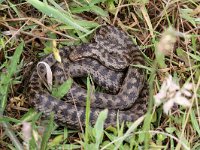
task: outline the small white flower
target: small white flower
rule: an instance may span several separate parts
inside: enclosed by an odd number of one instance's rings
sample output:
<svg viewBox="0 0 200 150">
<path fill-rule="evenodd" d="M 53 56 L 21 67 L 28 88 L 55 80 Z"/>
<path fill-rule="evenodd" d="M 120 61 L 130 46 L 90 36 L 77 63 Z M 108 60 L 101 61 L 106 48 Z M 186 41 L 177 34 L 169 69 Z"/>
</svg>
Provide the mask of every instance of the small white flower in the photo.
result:
<svg viewBox="0 0 200 150">
<path fill-rule="evenodd" d="M 25 122 L 23 122 L 22 125 L 22 130 L 23 140 L 24 140 L 23 144 L 25 148 L 25 149 L 29 149 L 29 141 L 31 140 L 32 132 L 31 133 L 32 129 L 31 123 Z"/>
<path fill-rule="evenodd" d="M 176 102 L 176 103 L 185 107 L 189 107 L 191 105 L 187 98 L 181 95 L 183 94 L 179 91 L 178 91 L 175 96 L 174 98 L 174 102 Z"/>
<path fill-rule="evenodd" d="M 165 114 L 168 114 L 169 110 L 173 107 L 174 103 L 174 101 L 172 100 L 170 100 L 166 102 L 163 106 L 163 110 Z"/>
<path fill-rule="evenodd" d="M 166 97 L 166 93 L 162 91 L 161 92 L 157 94 L 155 96 L 154 95 L 155 103 L 158 107 L 162 102 L 162 100 Z"/>
<path fill-rule="evenodd" d="M 192 83 L 188 83 L 184 84 L 182 89 L 181 90 L 182 93 L 186 96 L 191 97 L 192 95 L 190 91 L 191 89 L 192 91 L 193 85 L 192 87 Z"/>
<path fill-rule="evenodd" d="M 22 132 L 25 142 L 29 142 L 30 138 L 31 140 L 32 133 L 31 135 L 32 126 L 31 128 L 31 123 L 25 122 L 23 122 L 22 126 L 23 124 L 22 128 Z"/>
<path fill-rule="evenodd" d="M 168 114 L 170 110 L 173 106 L 175 103 L 182 106 L 187 107 L 191 106 L 191 104 L 189 100 L 185 97 L 191 97 L 192 95 L 193 94 L 189 91 L 193 89 L 191 88 L 193 87 L 191 83 L 188 83 L 184 84 L 182 88 L 174 81 L 173 80 L 171 75 L 170 74 L 166 80 L 165 79 L 161 87 L 160 92 L 158 93 L 154 96 L 155 102 L 156 105 L 158 106 L 164 103 L 163 105 L 163 109 L 166 114 Z"/>
</svg>

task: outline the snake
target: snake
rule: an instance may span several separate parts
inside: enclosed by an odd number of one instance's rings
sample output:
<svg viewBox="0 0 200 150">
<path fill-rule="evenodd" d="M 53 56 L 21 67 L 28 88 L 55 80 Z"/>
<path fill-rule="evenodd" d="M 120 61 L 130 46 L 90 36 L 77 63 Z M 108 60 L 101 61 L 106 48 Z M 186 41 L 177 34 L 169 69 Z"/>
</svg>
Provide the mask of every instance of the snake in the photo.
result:
<svg viewBox="0 0 200 150">
<path fill-rule="evenodd" d="M 44 86 L 44 82 L 38 73 L 37 69 L 33 70 L 29 82 L 27 92 L 30 104 L 35 107 L 36 111 L 42 112 L 44 117 L 49 117 L 53 112 L 56 123 L 60 125 L 75 129 L 80 129 L 80 126 L 85 126 L 86 100 L 88 95 L 86 88 L 76 82 L 75 78 L 85 77 L 90 75 L 93 81 L 100 87 L 102 87 L 103 91 L 95 91 L 90 93 L 90 116 L 89 120 L 91 125 L 94 125 L 97 119 L 99 114 L 102 110 L 107 109 L 108 111 L 107 117 L 104 123 L 104 127 L 115 126 L 117 122 L 133 122 L 140 117 L 144 115 L 147 110 L 148 96 L 148 86 L 145 80 L 144 69 L 143 69 L 137 65 L 144 65 L 144 59 L 142 54 L 138 47 L 134 45 L 130 37 L 123 31 L 111 25 L 104 25 L 97 29 L 90 43 L 84 43 L 79 45 L 66 46 L 58 50 L 61 58 L 62 58 L 62 63 L 56 61 L 53 54 L 49 54 L 40 61 L 47 63 L 51 68 L 54 84 L 57 86 L 62 84 L 71 77 L 73 80 L 72 86 L 62 99 L 58 99 L 52 96 L 50 91 Z M 40 72 L 45 75 L 46 71 L 44 66 L 40 64 L 39 68 Z"/>
</svg>

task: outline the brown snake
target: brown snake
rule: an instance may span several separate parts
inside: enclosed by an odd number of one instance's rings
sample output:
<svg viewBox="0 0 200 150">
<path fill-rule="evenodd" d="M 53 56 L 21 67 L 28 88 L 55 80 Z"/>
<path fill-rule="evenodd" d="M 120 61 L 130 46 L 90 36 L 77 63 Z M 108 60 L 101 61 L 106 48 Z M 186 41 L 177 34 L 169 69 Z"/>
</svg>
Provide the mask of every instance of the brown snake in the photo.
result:
<svg viewBox="0 0 200 150">
<path fill-rule="evenodd" d="M 68 79 L 68 77 L 82 77 L 90 74 L 94 82 L 101 87 L 103 87 L 107 93 L 97 92 L 92 93 L 90 100 L 90 123 L 94 124 L 99 114 L 103 109 L 108 108 L 108 116 L 105 122 L 105 127 L 112 125 L 116 125 L 117 116 L 120 122 L 126 121 L 133 122 L 145 113 L 147 108 L 148 92 L 147 85 L 144 80 L 144 70 L 138 67 L 130 66 L 130 64 L 137 65 L 144 65 L 144 60 L 140 51 L 132 42 L 128 35 L 127 35 L 122 31 L 112 26 L 102 26 L 97 30 L 92 42 L 87 44 L 83 44 L 78 46 L 72 46 L 66 47 L 60 50 L 60 55 L 62 59 L 62 64 L 57 62 L 52 54 L 49 55 L 42 60 L 50 66 L 53 74 L 54 84 L 59 85 Z M 66 125 L 71 128 L 80 128 L 80 122 L 84 127 L 85 119 L 85 110 L 87 91 L 75 82 L 73 84 L 69 92 L 60 100 L 53 97 L 44 86 L 36 70 L 34 70 L 31 76 L 27 92 L 31 103 L 38 111 L 43 112 L 44 116 L 49 116 L 51 112 L 54 112 L 54 117 L 57 123 L 61 125 Z M 41 65 L 40 69 L 45 75 L 45 69 Z M 77 104 L 75 108 L 74 102 Z"/>
</svg>

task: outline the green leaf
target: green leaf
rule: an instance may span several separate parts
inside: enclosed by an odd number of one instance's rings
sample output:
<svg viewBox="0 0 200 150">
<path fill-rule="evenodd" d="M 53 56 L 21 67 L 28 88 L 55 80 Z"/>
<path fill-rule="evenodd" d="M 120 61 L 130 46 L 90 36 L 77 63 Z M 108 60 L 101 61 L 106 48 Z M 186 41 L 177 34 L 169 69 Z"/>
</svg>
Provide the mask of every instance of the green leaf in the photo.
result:
<svg viewBox="0 0 200 150">
<path fill-rule="evenodd" d="M 107 117 L 108 111 L 106 108 L 105 110 L 101 111 L 98 117 L 94 127 L 94 133 L 96 141 L 95 147 L 98 149 L 99 149 L 99 146 L 102 141 L 104 132 L 103 128 L 104 130 L 104 123 Z"/>
<path fill-rule="evenodd" d="M 92 6 L 101 2 L 102 2 L 102 3 L 106 1 L 107 0 L 91 0 L 89 4 L 91 6 Z"/>
<path fill-rule="evenodd" d="M 81 13 L 86 11 L 90 11 L 91 10 L 90 6 L 86 5 L 85 6 L 77 7 L 75 7 L 71 8 L 71 12 L 74 13 Z"/>
<path fill-rule="evenodd" d="M 180 16 L 185 19 L 185 20 L 189 22 L 195 27 L 196 27 L 196 23 L 195 18 L 192 17 L 191 14 L 193 11 L 194 10 L 188 8 L 186 9 L 180 9 Z"/>
<path fill-rule="evenodd" d="M 108 13 L 101 8 L 97 6 L 93 6 L 92 5 L 91 10 L 97 14 L 98 15 L 102 16 L 103 17 L 107 17 L 108 15 Z"/>
<path fill-rule="evenodd" d="M 74 13 L 81 13 L 87 11 L 88 12 L 92 11 L 98 15 L 105 17 L 109 16 L 108 15 L 108 13 L 99 7 L 94 5 L 95 6 L 91 6 L 85 5 L 86 6 L 79 7 L 75 7 L 70 10 Z"/>
<path fill-rule="evenodd" d="M 7 1 L 9 4 L 11 9 L 12 8 L 20 19 L 21 15 L 16 6 L 17 5 L 15 5 L 8 0 Z"/>
<path fill-rule="evenodd" d="M 46 150 L 47 144 L 52 132 L 54 128 L 53 122 L 54 120 L 54 114 L 51 114 L 51 115 L 50 119 L 48 123 L 49 123 L 45 130 L 44 134 L 42 138 L 41 146 L 41 150 Z"/>
<path fill-rule="evenodd" d="M 63 141 L 63 137 L 65 137 L 63 135 L 60 135 L 56 136 L 50 143 L 49 141 L 48 147 L 52 147 L 58 145 Z"/>
<path fill-rule="evenodd" d="M 166 127 L 165 129 L 168 133 L 172 134 L 175 130 L 178 130 L 174 127 Z"/>
<path fill-rule="evenodd" d="M 6 75 L 2 73 L 0 77 L 1 78 L 0 89 L 1 89 L 0 92 L 0 100 L 1 98 L 0 105 L 0 113 L 3 113 L 4 110 L 7 102 L 7 95 L 9 91 L 10 84 L 11 84 L 10 82 L 12 77 L 16 71 L 17 66 L 19 62 L 21 54 L 23 50 L 24 41 L 23 43 L 22 41 L 16 49 L 13 56 L 10 58 L 10 62 L 9 66 L 6 66 L 7 70 L 7 74 Z"/>
<path fill-rule="evenodd" d="M 65 126 L 64 128 L 64 139 L 67 139 L 68 135 L 68 130 Z"/>
<path fill-rule="evenodd" d="M 21 42 L 17 48 L 16 49 L 14 54 L 11 58 L 11 63 L 8 67 L 8 70 L 9 76 L 7 77 L 11 78 L 14 74 L 16 71 L 17 66 L 19 62 L 21 54 L 23 50 L 24 42 Z"/>
<path fill-rule="evenodd" d="M 80 25 L 84 27 L 90 28 L 93 27 L 97 27 L 100 25 L 98 23 L 91 21 L 79 20 L 75 21 Z M 89 31 L 89 33 L 90 33 L 90 32 Z M 88 33 L 87 32 L 87 34 L 88 34 Z"/>
<path fill-rule="evenodd" d="M 89 32 L 89 31 L 78 24 L 76 22 L 72 17 L 67 15 L 63 13 L 51 6 L 38 0 L 27 0 L 27 1 L 40 11 L 51 17 L 55 17 L 53 18 L 57 19 L 66 24 L 68 24 L 78 30 L 82 31 L 86 33 Z"/>
<path fill-rule="evenodd" d="M 63 84 L 58 87 L 53 89 L 52 92 L 52 96 L 53 96 L 59 99 L 63 97 L 65 95 L 66 95 L 70 88 L 71 88 L 73 81 L 70 77 L 68 80 L 63 83 Z"/>
<path fill-rule="evenodd" d="M 177 48 L 176 51 L 178 56 L 185 62 L 186 66 L 190 66 L 190 62 L 193 67 L 194 63 L 194 60 L 191 59 L 189 64 L 188 59 L 188 57 L 187 52 L 186 52 L 182 49 L 181 48 Z"/>
<path fill-rule="evenodd" d="M 177 48 L 176 50 L 177 54 L 180 58 L 183 58 L 181 59 L 185 61 L 184 62 L 188 61 L 187 53 L 182 49 L 181 48 Z"/>
<path fill-rule="evenodd" d="M 116 8 L 114 4 L 114 0 L 107 0 L 108 10 L 110 13 L 115 14 L 116 12 Z"/>
<path fill-rule="evenodd" d="M 29 109 L 29 111 L 25 114 L 24 114 L 22 118 L 20 118 L 21 123 L 22 122 L 26 121 L 30 121 L 31 120 L 37 116 L 37 112 L 33 109 Z"/>
<path fill-rule="evenodd" d="M 0 117 L 0 123 L 1 123 L 5 122 L 3 123 L 8 122 L 21 123 L 21 121 L 17 119 L 8 117 Z"/>
<path fill-rule="evenodd" d="M 110 144 L 106 149 L 107 150 L 112 150 L 116 147 L 115 146 L 114 144 Z M 111 142 L 107 141 L 103 141 L 102 145 L 101 146 L 103 147 L 109 144 Z"/>
<path fill-rule="evenodd" d="M 4 122 L 0 125 L 4 125 L 3 126 L 5 130 L 4 134 L 5 132 L 6 134 L 10 139 L 15 147 L 14 149 L 18 150 L 22 150 L 23 148 L 23 147 L 17 137 L 12 129 L 12 126 L 8 123 L 4 123 Z"/>
<path fill-rule="evenodd" d="M 200 56 L 190 53 L 187 54 L 192 57 L 194 59 L 198 61 L 200 61 Z"/>
<path fill-rule="evenodd" d="M 190 116 L 193 128 L 195 129 L 199 136 L 200 138 L 200 127 L 197 120 L 195 116 L 194 110 L 191 110 Z"/>
<path fill-rule="evenodd" d="M 129 127 L 129 128 L 123 136 L 119 138 L 119 139 L 116 144 L 115 150 L 117 150 L 122 144 L 124 140 L 132 134 L 132 132 L 136 130 L 136 129 L 141 123 L 144 119 L 144 116 L 143 116 L 139 118 Z"/>
<path fill-rule="evenodd" d="M 0 4 L 5 1 L 6 0 L 0 0 Z"/>
<path fill-rule="evenodd" d="M 66 13 L 66 11 L 58 4 L 53 0 L 48 0 L 48 2 L 49 2 L 53 5 L 54 5 L 55 8 L 61 12 Z M 70 15 L 69 12 L 68 15 Z"/>
<path fill-rule="evenodd" d="M 112 126 L 110 126 L 106 128 L 106 131 L 110 131 L 111 132 L 115 135 L 117 135 L 117 131 L 118 132 L 116 128 Z"/>
<path fill-rule="evenodd" d="M 89 125 L 90 119 L 90 98 L 92 90 L 91 91 L 90 79 L 91 78 L 87 77 L 87 93 L 86 104 L 85 119 L 85 134 L 84 138 L 85 142 L 84 144 L 85 150 L 88 145 L 89 139 L 89 129 L 90 125 L 89 127 L 90 123 Z"/>
<path fill-rule="evenodd" d="M 58 147 L 57 149 L 58 149 L 62 150 L 60 149 L 65 150 L 71 150 L 76 149 L 74 150 L 79 149 L 81 149 L 81 145 L 68 144 L 64 144 L 64 145 Z"/>
<path fill-rule="evenodd" d="M 184 136 L 181 136 L 181 131 L 177 130 L 175 132 L 177 136 L 181 142 L 182 143 L 186 144 L 185 145 L 184 148 L 185 146 L 185 150 L 187 146 L 188 150 L 190 150 L 190 144 L 189 143 L 191 142 L 187 141 L 190 139 L 186 140 L 188 139 Z"/>
</svg>

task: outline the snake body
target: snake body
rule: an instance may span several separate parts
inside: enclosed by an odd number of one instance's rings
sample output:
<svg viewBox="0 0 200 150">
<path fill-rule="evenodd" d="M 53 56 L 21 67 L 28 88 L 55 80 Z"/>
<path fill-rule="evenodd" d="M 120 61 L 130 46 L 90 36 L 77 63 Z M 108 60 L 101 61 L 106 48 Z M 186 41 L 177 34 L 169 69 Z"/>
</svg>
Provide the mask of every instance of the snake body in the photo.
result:
<svg viewBox="0 0 200 150">
<path fill-rule="evenodd" d="M 97 30 L 92 42 L 87 44 L 83 44 L 78 46 L 72 46 L 66 47 L 60 50 L 60 55 L 62 59 L 62 64 L 57 62 L 52 54 L 49 55 L 42 60 L 45 62 L 51 67 L 55 84 L 59 85 L 66 81 L 69 77 L 81 77 L 90 74 L 92 78 L 99 86 L 104 88 L 107 93 L 99 92 L 95 92 L 91 94 L 90 103 L 91 108 L 90 113 L 90 123 L 94 124 L 98 115 L 103 109 L 108 108 L 108 115 L 104 126 L 116 125 L 117 116 L 120 122 L 127 121 L 134 121 L 146 112 L 148 95 L 147 85 L 144 81 L 144 71 L 138 67 L 131 66 L 130 64 L 139 65 L 143 65 L 144 61 L 140 51 L 132 42 L 128 35 L 127 35 L 122 31 L 115 27 L 111 26 L 103 26 Z M 44 87 L 42 82 L 36 70 L 34 70 L 30 79 L 28 88 L 29 100 L 31 103 L 38 111 L 43 112 L 44 116 L 49 116 L 51 112 L 54 112 L 54 117 L 57 123 L 61 125 L 66 125 L 72 128 L 80 128 L 80 122 L 83 126 L 85 122 L 85 109 L 87 93 L 86 89 L 82 88 L 81 86 L 74 82 L 68 93 L 60 100 L 58 100 L 52 96 Z M 41 69 L 45 74 L 45 69 L 41 67 Z"/>
</svg>

